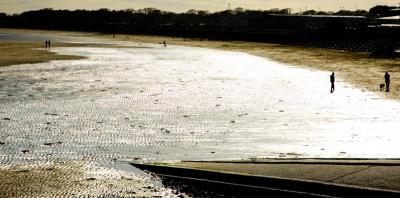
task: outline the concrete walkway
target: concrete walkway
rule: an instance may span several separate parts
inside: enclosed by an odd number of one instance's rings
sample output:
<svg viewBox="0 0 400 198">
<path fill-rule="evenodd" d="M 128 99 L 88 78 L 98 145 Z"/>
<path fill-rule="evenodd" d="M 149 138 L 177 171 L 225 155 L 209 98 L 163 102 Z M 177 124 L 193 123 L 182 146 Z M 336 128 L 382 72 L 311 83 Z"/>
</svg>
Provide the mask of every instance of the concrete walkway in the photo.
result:
<svg viewBox="0 0 400 198">
<path fill-rule="evenodd" d="M 332 183 L 337 184 L 357 186 L 371 188 L 400 191 L 400 160 L 333 160 L 329 159 L 325 160 L 311 159 L 295 159 L 281 160 L 272 159 L 268 160 L 231 161 L 207 162 L 183 162 L 172 164 L 175 166 L 190 168 L 225 172 L 246 174 L 273 177 L 296 179 Z"/>
</svg>

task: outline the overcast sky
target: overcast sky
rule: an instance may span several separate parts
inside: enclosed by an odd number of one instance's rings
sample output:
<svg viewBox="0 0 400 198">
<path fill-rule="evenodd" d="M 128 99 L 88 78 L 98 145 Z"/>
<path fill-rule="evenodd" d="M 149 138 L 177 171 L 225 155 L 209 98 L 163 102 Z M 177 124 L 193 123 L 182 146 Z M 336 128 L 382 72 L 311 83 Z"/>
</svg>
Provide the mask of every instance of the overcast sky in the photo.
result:
<svg viewBox="0 0 400 198">
<path fill-rule="evenodd" d="M 355 10 L 357 5 L 357 9 L 368 9 L 376 5 L 384 5 L 399 6 L 400 0 L 0 0 L 0 12 L 3 12 L 11 14 L 31 10 L 35 10 L 43 8 L 66 9 L 74 10 L 77 9 L 97 9 L 101 8 L 118 9 L 126 9 L 131 8 L 138 9 L 147 7 L 151 7 L 169 11 L 182 12 L 192 9 L 216 11 L 224 10 L 228 8 L 228 2 L 230 2 L 232 8 L 241 7 L 251 9 L 259 9 L 284 8 L 292 8 L 293 12 L 297 12 L 301 9 L 311 9 L 329 11 L 336 11 L 343 7 L 349 10 Z"/>
</svg>

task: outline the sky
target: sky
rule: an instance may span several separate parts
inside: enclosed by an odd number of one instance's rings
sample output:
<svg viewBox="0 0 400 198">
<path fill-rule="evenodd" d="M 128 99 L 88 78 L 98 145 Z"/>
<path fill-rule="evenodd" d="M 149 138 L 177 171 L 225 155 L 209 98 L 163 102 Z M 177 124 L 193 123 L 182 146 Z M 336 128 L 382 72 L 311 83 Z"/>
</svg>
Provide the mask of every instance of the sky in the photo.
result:
<svg viewBox="0 0 400 198">
<path fill-rule="evenodd" d="M 266 10 L 273 8 L 292 8 L 293 12 L 298 12 L 301 10 L 310 9 L 328 11 L 336 11 L 343 8 L 348 10 L 363 9 L 369 10 L 368 9 L 376 5 L 384 5 L 399 6 L 400 0 L 0 0 L 0 12 L 4 12 L 10 14 L 19 13 L 30 10 L 35 10 L 44 8 L 63 9 L 75 10 L 76 9 L 94 9 L 105 8 L 118 10 L 131 8 L 135 9 L 139 9 L 148 7 L 157 8 L 162 10 L 178 12 L 184 12 L 190 9 L 216 11 L 227 10 L 230 3 L 231 8 L 242 7 L 247 9 Z"/>
</svg>

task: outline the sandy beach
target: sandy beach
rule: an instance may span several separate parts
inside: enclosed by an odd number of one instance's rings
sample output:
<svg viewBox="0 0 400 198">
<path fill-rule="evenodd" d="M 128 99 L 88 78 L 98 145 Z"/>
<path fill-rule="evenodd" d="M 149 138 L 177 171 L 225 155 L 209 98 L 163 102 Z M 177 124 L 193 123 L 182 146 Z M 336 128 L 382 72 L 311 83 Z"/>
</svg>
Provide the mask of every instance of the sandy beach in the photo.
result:
<svg viewBox="0 0 400 198">
<path fill-rule="evenodd" d="M 400 104 L 391 98 L 396 99 L 396 71 L 391 72 L 394 85 L 391 93 L 387 95 L 376 90 L 364 88 L 379 81 L 380 69 L 370 67 L 371 72 L 361 72 L 375 75 L 376 82 L 357 82 L 347 78 L 346 73 L 354 75 L 356 70 L 348 64 L 336 64 L 338 77 L 337 90 L 334 94 L 329 93 L 329 76 L 331 68 L 322 70 L 323 66 L 345 59 L 355 65 L 359 61 L 375 60 L 383 66 L 396 60 L 382 59 L 371 59 L 365 54 L 352 54 L 322 49 L 325 58 L 316 59 L 315 66 L 301 64 L 317 54 L 317 50 L 268 44 L 233 42 L 198 41 L 158 37 L 117 35 L 114 41 L 111 35 L 85 34 L 93 44 L 88 45 L 74 44 L 52 48 L 51 54 L 40 52 L 44 58 L 33 64 L 27 58 L 26 63 L 0 68 L 0 174 L 8 178 L 17 178 L 12 183 L 18 182 L 26 176 L 34 180 L 52 181 L 43 185 L 50 190 L 38 193 L 38 183 L 30 187 L 13 188 L 6 182 L 0 186 L 0 192 L 7 195 L 28 194 L 34 192 L 44 196 L 58 195 L 63 196 L 89 195 L 142 196 L 179 196 L 171 190 L 158 185 L 149 177 L 116 166 L 126 161 L 149 162 L 158 162 L 188 160 L 215 160 L 277 158 L 377 158 L 400 158 L 397 146 L 400 141 L 397 132 Z M 52 175 L 59 175 L 72 169 L 72 177 L 54 181 L 47 179 Z M 83 42 L 74 32 L 72 37 L 53 37 L 61 41 Z M 57 185 L 68 185 L 64 192 L 56 190 Z M 285 57 L 292 61 L 283 63 L 277 60 Z M 157 44 L 163 40 L 167 41 L 168 47 Z M 131 189 L 122 188 L 130 183 L 135 183 Z M 357 68 L 366 71 L 361 63 Z M 82 184 L 87 191 L 81 191 Z M 39 31 L 41 36 L 48 34 Z M 32 35 L 38 32 L 28 31 Z M 30 45 L 38 46 L 39 42 Z"/>
<path fill-rule="evenodd" d="M 338 76 L 346 81 L 355 85 L 362 89 L 378 93 L 383 97 L 393 99 L 400 99 L 400 94 L 399 90 L 400 82 L 400 58 L 381 58 L 371 57 L 369 53 L 354 52 L 350 52 L 338 50 L 315 48 L 264 43 L 233 41 L 213 41 L 202 39 L 176 38 L 171 37 L 155 36 L 125 35 L 116 35 L 114 39 L 125 41 L 134 41 L 150 43 L 165 41 L 170 44 L 220 49 L 224 50 L 245 52 L 250 54 L 267 58 L 276 61 L 296 66 L 308 68 L 317 69 L 328 71 L 335 71 Z M 390 72 L 392 79 L 392 90 L 390 94 L 382 93 L 379 88 L 379 84 L 384 83 L 384 74 L 386 71 Z M 100 35 L 101 38 L 106 38 L 111 39 L 111 35 Z"/>
<path fill-rule="evenodd" d="M 180 38 L 160 36 L 130 35 L 117 34 L 113 36 L 105 34 L 93 33 L 37 30 L 11 29 L 1 29 L 2 32 L 9 33 L 38 33 L 42 34 L 99 38 L 115 41 L 129 41 L 149 43 L 159 43 L 165 41 L 169 44 L 197 47 L 201 47 L 243 52 L 285 63 L 296 66 L 312 68 L 330 71 L 335 71 L 342 79 L 359 87 L 362 89 L 378 93 L 383 97 L 391 99 L 400 99 L 400 90 L 399 92 L 400 79 L 399 58 L 381 58 L 371 57 L 369 53 L 355 52 L 349 52 L 338 50 L 305 47 L 253 42 L 229 41 L 214 41 L 203 39 Z M 380 92 L 379 84 L 384 83 L 384 72 L 391 72 L 392 82 L 392 90 L 390 94 Z"/>
<path fill-rule="evenodd" d="M 157 180 L 151 181 L 149 175 L 140 175 L 130 170 L 120 170 L 116 171 L 115 168 L 109 168 L 76 162 L 55 162 L 39 163 L 25 163 L 9 165 L 1 165 L 0 170 L 1 181 L 0 182 L 0 196 L 3 197 L 92 197 L 102 197 L 107 196 L 112 197 L 117 195 L 120 197 L 152 197 L 156 196 L 167 197 L 175 197 L 177 193 L 173 193 L 172 190 L 165 190 Z"/>
<path fill-rule="evenodd" d="M 74 60 L 83 59 L 83 56 L 76 56 L 60 55 L 50 51 L 44 49 L 44 44 L 41 42 L 16 42 L 9 41 L 5 42 L 0 42 L 0 66 L 6 66 L 22 64 L 27 64 L 27 63 L 31 64 L 51 61 L 52 60 Z M 62 47 L 73 46 L 68 44 L 57 44 L 53 47 Z"/>
</svg>

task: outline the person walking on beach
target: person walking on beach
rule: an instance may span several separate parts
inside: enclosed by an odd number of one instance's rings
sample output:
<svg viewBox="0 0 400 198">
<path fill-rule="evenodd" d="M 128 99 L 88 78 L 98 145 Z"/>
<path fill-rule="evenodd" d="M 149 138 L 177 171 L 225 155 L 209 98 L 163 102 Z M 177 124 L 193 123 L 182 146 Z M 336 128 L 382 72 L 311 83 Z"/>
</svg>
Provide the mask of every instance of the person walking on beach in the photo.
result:
<svg viewBox="0 0 400 198">
<path fill-rule="evenodd" d="M 384 76 L 386 89 L 386 92 L 389 92 L 390 90 L 390 75 L 387 71 Z"/>
<path fill-rule="evenodd" d="M 49 39 L 48 41 L 48 48 L 50 51 L 51 47 L 51 43 Z"/>
<path fill-rule="evenodd" d="M 166 42 L 165 40 L 163 43 L 164 47 L 167 47 Z"/>
<path fill-rule="evenodd" d="M 331 89 L 331 93 L 333 93 L 335 89 L 335 84 L 334 86 L 335 80 L 335 74 L 333 71 L 331 75 L 330 75 Z"/>
<path fill-rule="evenodd" d="M 45 44 L 46 51 L 48 48 L 48 41 L 46 39 Z"/>
</svg>

